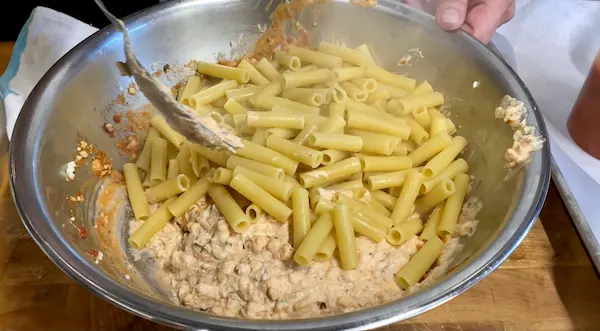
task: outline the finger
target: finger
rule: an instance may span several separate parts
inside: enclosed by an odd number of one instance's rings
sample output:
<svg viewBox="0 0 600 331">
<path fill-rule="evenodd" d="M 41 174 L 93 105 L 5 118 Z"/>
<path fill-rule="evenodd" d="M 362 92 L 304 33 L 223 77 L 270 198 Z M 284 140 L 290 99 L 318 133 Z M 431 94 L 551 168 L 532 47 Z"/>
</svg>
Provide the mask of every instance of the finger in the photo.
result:
<svg viewBox="0 0 600 331">
<path fill-rule="evenodd" d="M 502 0 L 489 0 L 485 1 L 480 1 L 474 4 L 467 15 L 464 23 L 472 29 L 472 35 L 483 43 L 488 43 L 494 33 L 499 26 L 505 22 L 507 18 L 506 13 L 509 11 L 512 1 Z"/>
<path fill-rule="evenodd" d="M 446 30 L 455 30 L 461 27 L 465 21 L 466 16 L 467 14 L 468 0 L 441 0 L 438 5 L 436 9 L 436 20 L 439 26 Z"/>
<path fill-rule="evenodd" d="M 506 12 L 505 12 L 503 16 L 503 20 L 502 24 L 506 23 L 511 20 L 514 16 L 516 12 L 516 2 L 513 1 L 510 5 Z"/>
</svg>

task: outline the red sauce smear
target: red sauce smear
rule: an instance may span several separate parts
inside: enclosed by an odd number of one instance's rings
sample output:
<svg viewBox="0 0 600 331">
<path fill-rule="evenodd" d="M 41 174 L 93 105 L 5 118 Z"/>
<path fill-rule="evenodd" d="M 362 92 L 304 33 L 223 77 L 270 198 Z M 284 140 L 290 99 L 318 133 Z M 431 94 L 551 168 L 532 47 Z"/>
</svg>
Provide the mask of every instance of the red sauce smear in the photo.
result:
<svg viewBox="0 0 600 331">
<path fill-rule="evenodd" d="M 81 239 L 86 239 L 88 236 L 88 232 L 86 228 L 84 227 L 80 227 L 78 228 Z"/>
</svg>

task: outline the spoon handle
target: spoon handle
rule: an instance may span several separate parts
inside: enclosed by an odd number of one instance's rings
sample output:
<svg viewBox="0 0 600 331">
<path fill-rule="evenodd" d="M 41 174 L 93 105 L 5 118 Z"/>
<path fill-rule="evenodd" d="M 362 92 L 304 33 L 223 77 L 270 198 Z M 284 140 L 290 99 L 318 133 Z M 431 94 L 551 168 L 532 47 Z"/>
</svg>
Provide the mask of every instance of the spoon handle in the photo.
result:
<svg viewBox="0 0 600 331">
<path fill-rule="evenodd" d="M 131 44 L 128 32 L 123 21 L 117 18 L 108 11 L 101 0 L 94 0 L 98 6 L 111 23 L 124 33 L 124 48 L 126 60 L 126 66 L 130 73 L 138 84 L 141 91 L 172 127 L 175 130 L 191 142 L 200 144 L 209 147 L 223 148 L 235 153 L 235 150 L 242 147 L 241 139 L 234 134 L 230 132 L 225 128 L 221 127 L 210 116 L 200 116 L 192 109 L 177 102 L 169 93 L 166 87 L 151 75 L 140 63 L 134 53 Z"/>
</svg>

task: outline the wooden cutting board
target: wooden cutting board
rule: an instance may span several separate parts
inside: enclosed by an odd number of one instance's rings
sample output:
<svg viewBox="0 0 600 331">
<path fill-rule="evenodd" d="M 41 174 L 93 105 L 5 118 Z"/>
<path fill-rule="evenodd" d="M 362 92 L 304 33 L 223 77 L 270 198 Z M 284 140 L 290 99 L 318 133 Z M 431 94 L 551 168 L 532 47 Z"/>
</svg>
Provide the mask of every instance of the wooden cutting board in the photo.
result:
<svg viewBox="0 0 600 331">
<path fill-rule="evenodd" d="M 551 186 L 546 204 L 542 211 L 540 218 L 524 241 L 503 265 L 471 289 L 451 301 L 420 316 L 382 329 L 398 331 L 403 330 L 425 331 L 440 330 L 504 330 L 558 331 L 567 330 L 600 330 L 600 281 L 555 187 Z M 24 230 L 14 206 L 8 183 L 7 150 L 0 150 L 0 330 L 138 330 L 149 331 L 170 329 L 127 313 L 94 295 L 61 272 L 43 253 Z M 0 43 L 0 72 L 4 70 L 11 52 L 12 43 Z"/>
</svg>

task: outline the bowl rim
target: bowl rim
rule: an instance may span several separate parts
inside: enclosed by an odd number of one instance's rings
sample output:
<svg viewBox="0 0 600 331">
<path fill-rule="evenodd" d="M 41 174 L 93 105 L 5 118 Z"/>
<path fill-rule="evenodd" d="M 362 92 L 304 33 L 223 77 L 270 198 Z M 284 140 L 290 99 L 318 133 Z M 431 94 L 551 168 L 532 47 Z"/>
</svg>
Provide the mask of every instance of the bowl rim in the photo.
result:
<svg viewBox="0 0 600 331">
<path fill-rule="evenodd" d="M 464 40 L 476 51 L 487 55 L 497 69 L 502 70 L 514 81 L 526 97 L 525 103 L 528 107 L 540 134 L 547 140 L 544 146 L 534 157 L 539 169 L 527 169 L 525 177 L 535 181 L 538 187 L 523 187 L 522 194 L 528 190 L 533 197 L 530 206 L 517 206 L 511 217 L 497 235 L 496 239 L 450 274 L 446 275 L 434 285 L 416 293 L 385 304 L 344 314 L 305 319 L 285 320 L 257 320 L 223 317 L 200 312 L 155 300 L 140 294 L 105 274 L 97 272 L 93 264 L 79 254 L 62 239 L 60 234 L 50 220 L 51 216 L 41 202 L 43 196 L 37 184 L 36 158 L 39 154 L 40 142 L 33 138 L 44 124 L 40 112 L 35 113 L 47 90 L 69 79 L 68 73 L 76 59 L 94 50 L 104 42 L 118 34 L 112 26 L 107 26 L 93 34 L 62 57 L 42 78 L 28 97 L 15 126 L 10 147 L 9 169 L 11 189 L 16 207 L 26 228 L 34 240 L 43 251 L 62 271 L 99 296 L 127 311 L 153 321 L 181 328 L 215 328 L 276 330 L 280 329 L 309 330 L 358 329 L 379 327 L 410 318 L 423 313 L 450 300 L 473 286 L 499 266 L 520 243 L 533 225 L 543 206 L 550 180 L 550 149 L 547 129 L 541 114 L 530 92 L 512 68 L 494 52 L 464 31 L 454 33 Z M 183 2 L 171 1 L 161 3 L 127 16 L 124 20 L 130 27 L 148 22 L 165 12 L 181 10 L 185 6 L 199 6 L 207 0 L 191 0 Z M 378 8 L 426 26 L 436 25 L 430 15 L 391 0 L 379 0 Z M 228 0 L 212 0 L 208 2 L 225 2 Z"/>
</svg>

